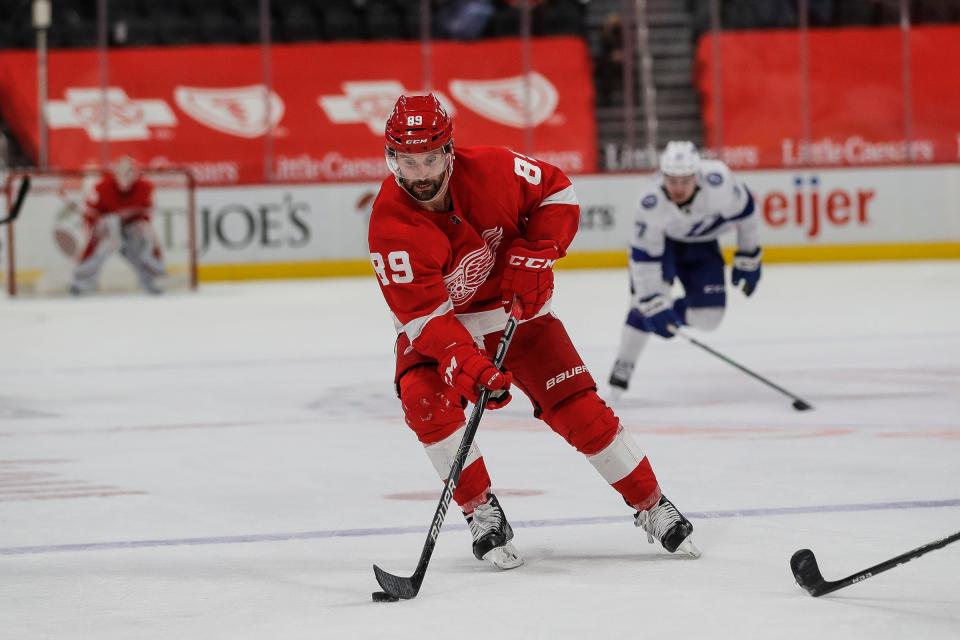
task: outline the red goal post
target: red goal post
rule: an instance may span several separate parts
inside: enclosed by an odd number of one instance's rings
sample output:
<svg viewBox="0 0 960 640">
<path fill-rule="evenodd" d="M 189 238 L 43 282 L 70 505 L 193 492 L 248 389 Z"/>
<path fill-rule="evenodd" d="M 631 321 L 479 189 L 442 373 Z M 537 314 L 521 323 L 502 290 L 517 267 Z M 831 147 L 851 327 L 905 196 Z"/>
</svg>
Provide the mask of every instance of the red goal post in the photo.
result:
<svg viewBox="0 0 960 640">
<path fill-rule="evenodd" d="M 2 277 L 9 295 L 59 295 L 68 293 L 73 269 L 86 241 L 86 232 L 82 218 L 87 198 L 93 187 L 103 174 L 101 169 L 76 171 L 13 170 L 3 184 L 3 195 L 9 212 L 23 178 L 29 177 L 30 185 L 17 218 L 6 225 L 5 242 L 0 242 L 0 251 L 5 267 Z M 191 171 L 182 168 L 142 169 L 142 174 L 154 184 L 152 219 L 153 229 L 163 252 L 167 275 L 160 280 L 165 290 L 195 290 L 197 286 L 196 184 Z M 135 272 L 118 254 L 107 259 L 100 277 L 98 290 L 102 292 L 120 292 L 138 289 Z"/>
</svg>

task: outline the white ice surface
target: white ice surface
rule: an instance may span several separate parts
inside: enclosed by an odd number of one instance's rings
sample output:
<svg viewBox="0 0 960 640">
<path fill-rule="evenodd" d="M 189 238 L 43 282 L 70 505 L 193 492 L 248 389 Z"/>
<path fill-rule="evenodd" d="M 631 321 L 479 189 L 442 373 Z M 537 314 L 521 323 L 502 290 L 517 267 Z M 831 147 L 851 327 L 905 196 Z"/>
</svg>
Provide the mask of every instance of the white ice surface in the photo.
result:
<svg viewBox="0 0 960 640">
<path fill-rule="evenodd" d="M 107 297 L 76 300 L 0 300 L 0 639 L 175 639 L 462 638 L 781 638 L 960 639 L 960 542 L 822 599 L 812 599 L 794 584 L 787 561 L 797 548 L 813 548 L 828 579 L 837 579 L 960 529 L 960 262 L 769 266 L 752 300 L 733 292 L 723 327 L 697 337 L 815 404 L 815 412 L 795 413 L 789 400 L 686 342 L 654 339 L 639 364 L 633 387 L 616 409 L 650 458 L 667 494 L 693 520 L 703 557 L 696 561 L 669 556 L 633 527 L 629 511 L 586 461 L 537 420 L 524 398 L 483 418 L 478 439 L 527 566 L 501 574 L 474 560 L 460 514 L 451 510 L 418 599 L 374 605 L 372 563 L 407 576 L 415 566 L 441 487 L 421 447 L 403 423 L 391 386 L 393 327 L 373 278 L 206 286 L 197 295 Z M 607 379 L 626 306 L 624 271 L 558 272 L 555 307 L 599 383 Z"/>
</svg>

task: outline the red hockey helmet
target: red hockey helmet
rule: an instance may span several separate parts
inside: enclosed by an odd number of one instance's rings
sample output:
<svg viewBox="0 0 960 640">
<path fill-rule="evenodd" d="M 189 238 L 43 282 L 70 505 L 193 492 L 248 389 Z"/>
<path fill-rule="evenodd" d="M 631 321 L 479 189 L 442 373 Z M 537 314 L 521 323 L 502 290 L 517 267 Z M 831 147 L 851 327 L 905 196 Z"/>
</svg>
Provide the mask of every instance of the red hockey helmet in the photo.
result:
<svg viewBox="0 0 960 640">
<path fill-rule="evenodd" d="M 437 98 L 432 93 L 424 96 L 400 96 L 386 124 L 385 135 L 387 149 L 399 153 L 422 153 L 444 148 L 452 142 L 453 127 L 451 119 Z"/>
</svg>

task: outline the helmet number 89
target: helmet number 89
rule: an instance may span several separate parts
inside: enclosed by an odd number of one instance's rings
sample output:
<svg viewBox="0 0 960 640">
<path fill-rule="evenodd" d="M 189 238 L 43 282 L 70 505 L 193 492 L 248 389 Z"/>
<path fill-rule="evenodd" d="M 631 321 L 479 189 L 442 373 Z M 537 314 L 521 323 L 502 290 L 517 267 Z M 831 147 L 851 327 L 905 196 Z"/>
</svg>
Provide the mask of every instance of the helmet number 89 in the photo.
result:
<svg viewBox="0 0 960 640">
<path fill-rule="evenodd" d="M 409 255 L 407 251 L 395 251 L 388 254 L 386 264 L 381 254 L 375 252 L 370 254 L 371 261 L 375 271 L 382 285 L 389 285 L 391 281 L 400 284 L 408 283 L 413 281 L 413 273 L 409 259 Z M 391 271 L 389 279 L 387 273 L 387 266 Z"/>
<path fill-rule="evenodd" d="M 422 115 L 415 115 L 411 116 L 407 116 L 407 126 L 423 125 L 423 119 Z"/>
</svg>

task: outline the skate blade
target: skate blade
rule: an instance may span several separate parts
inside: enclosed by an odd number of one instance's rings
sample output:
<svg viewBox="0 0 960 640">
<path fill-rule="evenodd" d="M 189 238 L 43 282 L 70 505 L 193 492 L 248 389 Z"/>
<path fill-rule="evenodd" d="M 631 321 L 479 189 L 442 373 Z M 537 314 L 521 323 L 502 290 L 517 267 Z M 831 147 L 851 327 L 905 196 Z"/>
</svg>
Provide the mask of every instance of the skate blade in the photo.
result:
<svg viewBox="0 0 960 640">
<path fill-rule="evenodd" d="M 688 537 L 677 547 L 676 552 L 685 554 L 694 559 L 701 557 L 701 552 L 694 543 L 692 537 Z"/>
<path fill-rule="evenodd" d="M 503 546 L 495 548 L 487 552 L 483 557 L 484 560 L 489 562 L 499 569 L 508 570 L 522 566 L 524 562 L 511 541 Z"/>
</svg>

